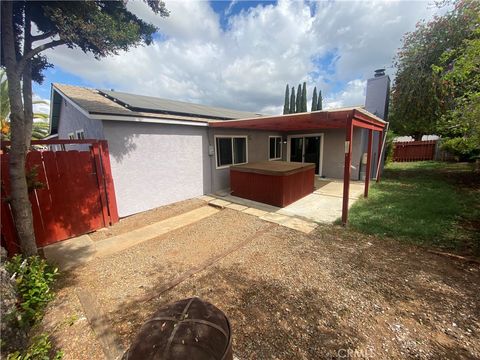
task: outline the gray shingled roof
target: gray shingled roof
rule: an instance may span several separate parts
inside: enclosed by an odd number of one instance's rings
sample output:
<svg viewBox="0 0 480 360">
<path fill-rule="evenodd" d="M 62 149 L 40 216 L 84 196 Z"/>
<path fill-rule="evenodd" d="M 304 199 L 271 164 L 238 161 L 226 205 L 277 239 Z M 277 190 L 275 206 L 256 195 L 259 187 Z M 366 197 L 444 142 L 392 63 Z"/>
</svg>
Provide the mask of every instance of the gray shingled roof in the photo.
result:
<svg viewBox="0 0 480 360">
<path fill-rule="evenodd" d="M 205 117 L 206 118 L 228 119 L 249 118 L 256 117 L 261 115 L 257 113 L 233 110 L 229 109 L 213 107 L 192 103 L 171 100 L 147 96 L 131 94 L 122 92 L 107 90 L 98 90 L 102 93 L 122 104 L 127 105 L 130 110 L 137 111 L 143 111 L 182 115 Z"/>
</svg>

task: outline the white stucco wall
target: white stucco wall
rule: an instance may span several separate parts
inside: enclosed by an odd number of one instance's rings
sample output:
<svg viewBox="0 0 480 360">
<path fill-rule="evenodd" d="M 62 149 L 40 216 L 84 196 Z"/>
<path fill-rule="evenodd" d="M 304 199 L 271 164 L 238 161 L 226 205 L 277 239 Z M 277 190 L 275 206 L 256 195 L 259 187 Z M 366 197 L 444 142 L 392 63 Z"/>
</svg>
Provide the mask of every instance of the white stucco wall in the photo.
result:
<svg viewBox="0 0 480 360">
<path fill-rule="evenodd" d="M 111 165 L 118 207 L 119 215 L 123 217 L 171 203 L 199 196 L 211 192 L 210 183 L 210 164 L 208 156 L 207 127 L 156 124 L 113 121 L 103 121 L 104 134 L 109 146 Z"/>
</svg>

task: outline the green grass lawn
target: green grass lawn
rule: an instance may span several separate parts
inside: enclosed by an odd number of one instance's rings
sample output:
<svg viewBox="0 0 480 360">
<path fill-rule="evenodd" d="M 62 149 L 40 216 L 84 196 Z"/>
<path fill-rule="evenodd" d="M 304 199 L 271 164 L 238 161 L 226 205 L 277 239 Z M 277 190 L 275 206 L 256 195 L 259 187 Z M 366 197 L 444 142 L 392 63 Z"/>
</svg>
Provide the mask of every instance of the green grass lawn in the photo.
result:
<svg viewBox="0 0 480 360">
<path fill-rule="evenodd" d="M 460 163 L 424 162 L 414 162 L 412 163 L 392 163 L 387 166 L 380 183 L 372 185 L 370 191 L 368 199 L 360 200 L 352 206 L 349 217 L 350 228 L 366 233 L 391 237 L 421 245 L 453 249 L 463 253 L 480 255 L 480 186 L 479 175 L 473 173 L 471 164 Z"/>
</svg>

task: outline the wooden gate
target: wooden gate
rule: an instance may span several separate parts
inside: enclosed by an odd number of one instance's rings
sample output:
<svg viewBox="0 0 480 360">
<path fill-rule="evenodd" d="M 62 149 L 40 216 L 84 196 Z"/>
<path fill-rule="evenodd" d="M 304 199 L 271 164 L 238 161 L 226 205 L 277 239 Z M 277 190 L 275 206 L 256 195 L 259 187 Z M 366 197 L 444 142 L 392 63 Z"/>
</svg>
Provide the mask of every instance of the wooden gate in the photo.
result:
<svg viewBox="0 0 480 360">
<path fill-rule="evenodd" d="M 398 162 L 408 162 L 430 160 L 435 160 L 436 145 L 437 141 L 435 140 L 430 141 L 419 141 L 397 142 L 394 143 L 393 161 Z"/>
<path fill-rule="evenodd" d="M 29 196 L 32 207 L 33 219 L 37 245 L 40 247 L 73 237 L 81 235 L 118 222 L 118 216 L 114 189 L 110 165 L 107 142 L 94 140 L 49 140 L 47 141 L 32 141 L 32 145 L 47 145 L 49 150 L 38 150 L 30 151 L 27 156 L 26 167 L 30 191 Z M 9 155 L 7 150 L 1 157 L 1 173 L 2 187 L 1 216 L 2 222 L 1 226 L 2 240 L 9 253 L 18 252 L 19 248 L 15 227 L 8 199 L 10 192 L 10 183 L 8 173 L 8 167 Z M 86 151 L 72 150 L 50 151 L 52 146 L 60 146 L 64 148 L 73 144 L 78 147 L 84 147 Z M 8 145 L 7 141 L 2 146 Z"/>
</svg>

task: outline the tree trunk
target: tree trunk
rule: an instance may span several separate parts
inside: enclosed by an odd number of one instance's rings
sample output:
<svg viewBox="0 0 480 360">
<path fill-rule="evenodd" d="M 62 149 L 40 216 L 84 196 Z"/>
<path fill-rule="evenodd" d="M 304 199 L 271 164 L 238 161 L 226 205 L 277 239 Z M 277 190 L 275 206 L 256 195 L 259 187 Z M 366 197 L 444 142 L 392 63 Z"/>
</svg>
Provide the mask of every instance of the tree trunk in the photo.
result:
<svg viewBox="0 0 480 360">
<path fill-rule="evenodd" d="M 33 127 L 33 111 L 32 88 L 32 70 L 31 65 L 32 61 L 29 57 L 25 63 L 25 66 L 23 72 L 23 82 L 22 87 L 24 112 L 25 134 L 25 144 L 28 152 L 30 146 Z M 25 4 L 24 47 L 23 54 L 28 54 L 31 50 L 32 45 L 31 34 L 31 26 L 30 5 L 27 1 Z"/>
<path fill-rule="evenodd" d="M 9 98 L 11 110 L 10 120 L 11 130 L 11 145 L 9 163 L 9 171 L 11 187 L 10 202 L 22 253 L 27 256 L 37 254 L 31 207 L 28 194 L 28 190 L 25 171 L 25 163 L 27 150 L 26 137 L 26 130 L 22 100 L 22 95 L 20 74 L 16 71 L 17 64 L 15 50 L 12 11 L 12 2 L 2 2 L 2 38 L 7 77 L 9 84 Z"/>
</svg>

